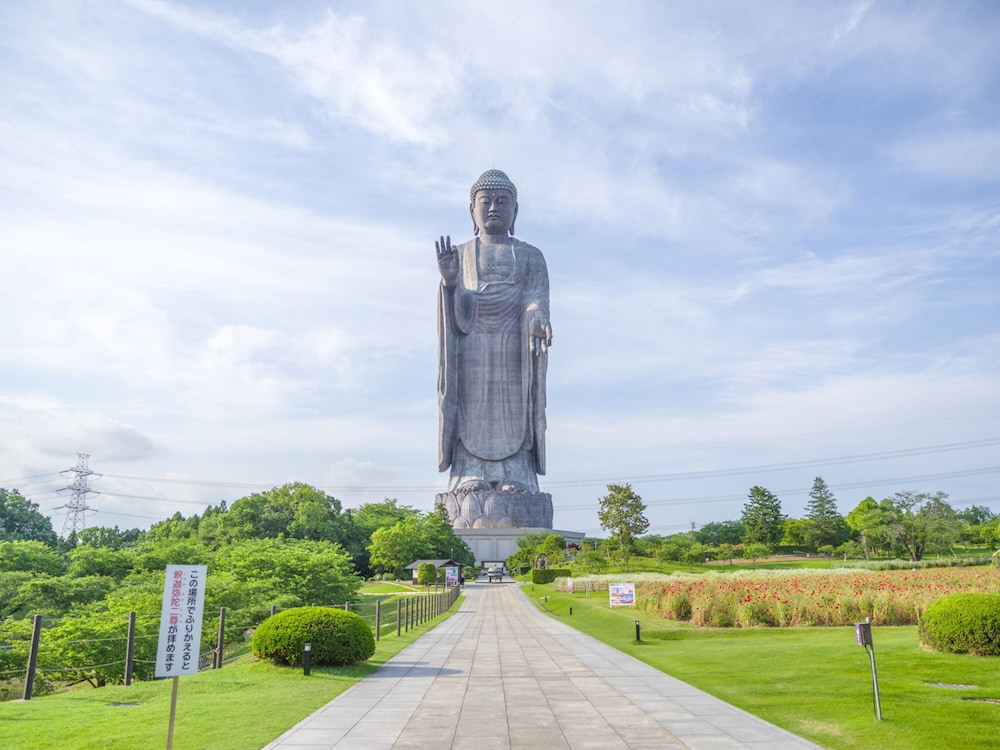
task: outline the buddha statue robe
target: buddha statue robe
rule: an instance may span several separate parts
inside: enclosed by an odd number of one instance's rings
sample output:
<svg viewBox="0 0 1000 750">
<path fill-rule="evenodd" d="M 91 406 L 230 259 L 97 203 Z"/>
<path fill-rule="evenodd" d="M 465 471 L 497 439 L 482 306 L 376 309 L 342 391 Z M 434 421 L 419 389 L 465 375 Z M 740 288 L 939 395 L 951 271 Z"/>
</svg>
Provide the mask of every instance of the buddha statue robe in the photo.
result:
<svg viewBox="0 0 1000 750">
<path fill-rule="evenodd" d="M 439 360 L 439 471 L 451 470 L 449 490 L 496 488 L 511 491 L 538 492 L 537 474 L 545 474 L 545 383 L 547 352 L 532 353 L 529 332 L 533 321 L 549 322 L 549 287 L 547 270 L 543 255 L 537 248 L 513 238 L 489 244 L 477 238 L 456 247 L 461 272 L 452 286 L 440 284 L 438 306 Z"/>
</svg>

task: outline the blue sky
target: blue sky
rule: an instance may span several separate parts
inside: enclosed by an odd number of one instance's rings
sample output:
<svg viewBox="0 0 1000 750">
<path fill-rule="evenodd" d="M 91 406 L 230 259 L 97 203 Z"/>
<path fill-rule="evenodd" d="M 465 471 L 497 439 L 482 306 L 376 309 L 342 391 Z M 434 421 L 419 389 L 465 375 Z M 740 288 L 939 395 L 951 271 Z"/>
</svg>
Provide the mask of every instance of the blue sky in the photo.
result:
<svg viewBox="0 0 1000 750">
<path fill-rule="evenodd" d="M 595 511 L 608 482 L 630 482 L 646 503 L 651 532 L 665 534 L 739 516 L 751 486 L 767 486 L 790 516 L 801 517 L 814 477 L 823 476 L 845 514 L 864 498 L 907 490 L 947 492 L 956 508 L 978 503 L 1000 513 L 1000 14 L 991 2 L 710 3 L 598 2 L 423 3 L 59 2 L 15 0 L 0 7 L 0 280 L 6 318 L 0 344 L 0 486 L 21 488 L 62 529 L 69 469 L 83 451 L 96 473 L 87 524 L 139 526 L 293 480 L 312 483 L 351 506 L 388 497 L 427 511 L 447 479 L 436 471 L 436 237 L 469 237 L 468 187 L 487 167 L 504 169 L 519 187 L 518 237 L 543 249 L 549 266 L 554 339 L 549 365 L 547 490 L 553 494 L 556 528 L 601 534 Z"/>
</svg>

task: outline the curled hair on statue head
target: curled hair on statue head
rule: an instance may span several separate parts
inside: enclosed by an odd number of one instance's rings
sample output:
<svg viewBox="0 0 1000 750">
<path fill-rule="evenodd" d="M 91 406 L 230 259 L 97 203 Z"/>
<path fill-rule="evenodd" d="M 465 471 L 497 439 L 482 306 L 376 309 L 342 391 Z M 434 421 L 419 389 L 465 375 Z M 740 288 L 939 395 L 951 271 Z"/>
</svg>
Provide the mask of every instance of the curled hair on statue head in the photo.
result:
<svg viewBox="0 0 1000 750">
<path fill-rule="evenodd" d="M 473 230 L 474 236 L 479 236 L 480 231 L 474 217 L 474 203 L 476 193 L 481 190 L 494 189 L 501 189 L 506 190 L 510 193 L 515 204 L 515 214 L 514 218 L 516 221 L 517 197 L 517 188 L 503 171 L 495 169 L 484 171 L 470 189 L 470 212 L 473 216 Z M 509 231 L 510 236 L 514 235 L 514 221 L 512 221 Z"/>
<path fill-rule="evenodd" d="M 490 189 L 503 189 L 510 192 L 515 203 L 517 202 L 517 191 L 516 187 L 506 174 L 500 170 L 494 169 L 490 169 L 483 173 L 472 186 L 470 189 L 470 199 L 474 201 L 475 195 L 479 190 Z"/>
</svg>

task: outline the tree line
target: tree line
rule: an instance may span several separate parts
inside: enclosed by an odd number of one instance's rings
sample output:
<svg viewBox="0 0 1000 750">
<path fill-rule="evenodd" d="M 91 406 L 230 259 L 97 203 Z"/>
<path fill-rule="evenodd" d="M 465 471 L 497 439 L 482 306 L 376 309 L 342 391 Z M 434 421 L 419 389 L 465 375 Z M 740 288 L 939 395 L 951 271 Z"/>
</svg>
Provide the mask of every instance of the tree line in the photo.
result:
<svg viewBox="0 0 1000 750">
<path fill-rule="evenodd" d="M 404 566 L 422 558 L 452 558 L 464 564 L 474 564 L 473 555 L 442 514 L 421 512 L 390 499 L 364 504 L 355 509 L 343 509 L 340 501 L 306 484 L 292 483 L 249 495 L 228 505 L 224 501 L 188 518 L 178 513 L 144 530 L 89 526 L 67 539 L 59 539 L 36 505 L 15 490 L 0 489 L 0 621 L 40 613 L 52 619 L 66 615 L 97 615 L 117 608 L 121 600 L 154 602 L 162 595 L 162 574 L 167 564 L 204 564 L 209 565 L 211 606 L 242 610 L 341 602 L 355 598 L 363 580 L 380 575 L 402 577 Z"/>
<path fill-rule="evenodd" d="M 841 514 L 832 491 L 821 477 L 815 477 L 803 518 L 791 518 L 783 513 L 779 498 L 762 486 L 751 487 L 740 519 L 706 523 L 699 529 L 667 536 L 643 534 L 650 526 L 645 514 L 645 505 L 629 484 L 608 484 L 608 494 L 599 499 L 598 521 L 609 536 L 605 539 L 585 539 L 579 547 L 568 551 L 583 571 L 600 572 L 613 560 L 627 571 L 632 555 L 654 558 L 659 562 L 701 563 L 738 557 L 756 560 L 780 549 L 856 558 L 887 557 L 919 562 L 926 553 L 950 553 L 956 545 L 1000 547 L 1000 516 L 984 506 L 974 505 L 959 511 L 950 506 L 945 492 L 902 491 L 878 501 L 868 496 L 846 515 Z M 528 534 L 519 541 L 519 549 L 507 564 L 516 569 L 542 557 L 547 561 L 567 558 L 567 544 L 561 536 Z"/>
</svg>

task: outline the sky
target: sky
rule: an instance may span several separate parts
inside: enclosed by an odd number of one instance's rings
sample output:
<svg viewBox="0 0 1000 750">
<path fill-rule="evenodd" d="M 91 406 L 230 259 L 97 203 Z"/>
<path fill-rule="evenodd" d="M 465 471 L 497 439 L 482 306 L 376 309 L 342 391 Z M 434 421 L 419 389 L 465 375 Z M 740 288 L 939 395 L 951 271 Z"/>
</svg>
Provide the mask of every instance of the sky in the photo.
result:
<svg viewBox="0 0 1000 750">
<path fill-rule="evenodd" d="M 767 487 L 790 517 L 802 517 L 815 477 L 823 477 L 845 515 L 868 495 L 880 499 L 899 491 L 946 492 L 953 506 L 1000 508 L 1000 11 L 994 2 L 506 2 L 236 2 L 232 0 L 6 0 L 0 10 L 0 485 L 21 490 L 63 532 L 79 453 L 89 455 L 86 525 L 140 527 L 296 480 L 322 489 L 349 507 L 390 498 L 427 512 L 448 481 L 437 469 L 436 238 L 471 238 L 468 189 L 485 168 L 504 169 L 518 187 L 517 237 L 542 249 L 549 267 L 553 336 L 548 373 L 548 471 L 539 484 L 554 497 L 554 528 L 602 535 L 596 511 L 609 483 L 630 483 L 645 503 L 650 533 L 669 534 L 740 517 L 751 486 Z"/>
</svg>

